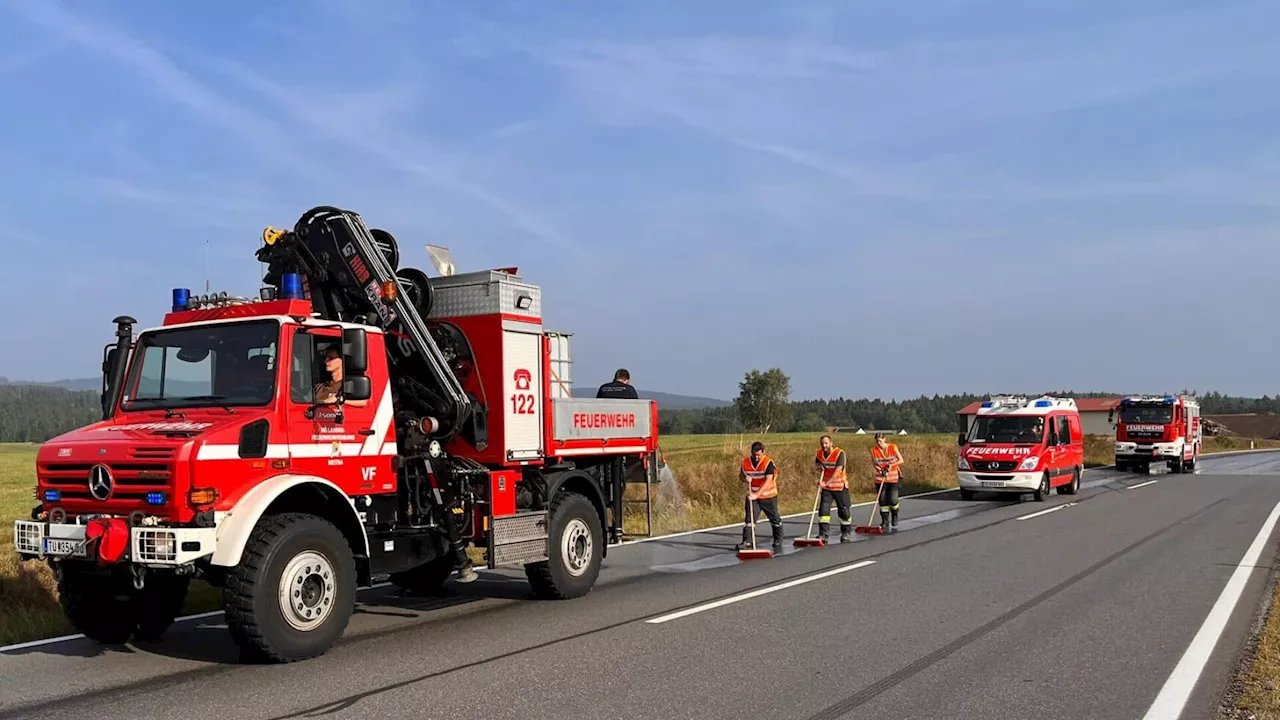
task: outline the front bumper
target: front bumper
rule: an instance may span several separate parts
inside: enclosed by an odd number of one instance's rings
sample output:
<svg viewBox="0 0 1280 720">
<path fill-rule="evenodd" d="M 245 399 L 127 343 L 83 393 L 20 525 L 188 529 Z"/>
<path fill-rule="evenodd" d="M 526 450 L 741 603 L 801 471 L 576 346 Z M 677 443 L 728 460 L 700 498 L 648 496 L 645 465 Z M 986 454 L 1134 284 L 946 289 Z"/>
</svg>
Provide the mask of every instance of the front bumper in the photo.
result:
<svg viewBox="0 0 1280 720">
<path fill-rule="evenodd" d="M 216 528 L 184 528 L 155 526 L 131 527 L 128 553 L 120 561 L 144 566 L 161 568 L 187 565 L 212 555 L 216 547 Z M 74 523 L 59 523 L 19 520 L 14 523 L 14 546 L 20 555 L 49 559 L 87 559 L 86 544 L 86 526 Z"/>
<path fill-rule="evenodd" d="M 1141 461 L 1154 459 L 1161 460 L 1179 459 L 1182 455 L 1182 447 L 1177 443 L 1153 443 L 1115 442 L 1114 451 L 1115 460 L 1123 462 L 1130 461 Z"/>
<path fill-rule="evenodd" d="M 960 471 L 958 475 L 958 484 L 961 489 L 990 492 L 1027 492 L 1034 491 L 1039 485 L 1043 476 L 1043 472 L 1013 473 L 981 473 Z"/>
</svg>

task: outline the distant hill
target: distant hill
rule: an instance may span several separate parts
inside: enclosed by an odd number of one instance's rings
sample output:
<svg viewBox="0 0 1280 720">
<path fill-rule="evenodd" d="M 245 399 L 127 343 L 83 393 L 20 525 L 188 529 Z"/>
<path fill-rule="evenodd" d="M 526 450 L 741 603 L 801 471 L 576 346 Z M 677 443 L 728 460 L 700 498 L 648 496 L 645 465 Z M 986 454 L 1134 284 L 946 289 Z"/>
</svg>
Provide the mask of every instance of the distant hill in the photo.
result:
<svg viewBox="0 0 1280 720">
<path fill-rule="evenodd" d="M 722 407 L 731 406 L 731 402 L 710 398 L 659 392 L 637 389 L 641 398 L 657 400 L 660 410 L 680 410 Z M 66 379 L 49 382 L 23 381 L 12 381 L 6 378 L 0 377 L 0 385 L 17 385 L 47 387 L 57 387 L 74 391 L 92 390 L 96 391 L 100 389 L 101 381 L 97 378 Z M 574 397 L 593 398 L 596 392 L 596 387 L 574 387 L 573 391 Z"/>
</svg>

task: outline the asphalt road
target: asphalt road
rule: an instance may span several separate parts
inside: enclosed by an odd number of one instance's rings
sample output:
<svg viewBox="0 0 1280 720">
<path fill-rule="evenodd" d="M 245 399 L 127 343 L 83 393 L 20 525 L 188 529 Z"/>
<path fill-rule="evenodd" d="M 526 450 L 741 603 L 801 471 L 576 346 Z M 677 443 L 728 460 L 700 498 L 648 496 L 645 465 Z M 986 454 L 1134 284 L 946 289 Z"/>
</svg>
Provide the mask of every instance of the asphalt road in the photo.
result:
<svg viewBox="0 0 1280 720">
<path fill-rule="evenodd" d="M 789 539 L 804 533 L 807 517 L 788 522 L 788 550 L 776 559 L 740 563 L 732 550 L 740 529 L 714 531 L 612 548 L 597 588 L 579 601 L 541 602 L 528 599 L 522 575 L 494 571 L 470 586 L 451 586 L 450 598 L 400 597 L 390 588 L 366 591 L 346 637 L 327 656 L 288 666 L 241 666 L 218 616 L 176 625 L 162 644 L 106 649 L 83 639 L 0 653 L 0 718 L 56 718 L 91 713 L 95 718 L 1143 718 L 1158 696 L 1181 708 L 1183 696 L 1175 692 L 1196 679 L 1210 615 L 1227 620 L 1181 717 L 1209 717 L 1264 592 L 1267 573 L 1236 570 L 1252 544 L 1263 550 L 1257 564 L 1269 567 L 1276 553 L 1275 532 L 1254 542 L 1280 501 L 1280 453 L 1204 458 L 1196 475 L 1123 475 L 1109 470 L 1086 471 L 1082 492 L 1042 503 L 983 497 L 964 503 L 953 492 L 904 499 L 899 533 L 852 543 L 795 550 Z M 1233 613 L 1213 609 L 1233 573 L 1248 578 Z"/>
</svg>

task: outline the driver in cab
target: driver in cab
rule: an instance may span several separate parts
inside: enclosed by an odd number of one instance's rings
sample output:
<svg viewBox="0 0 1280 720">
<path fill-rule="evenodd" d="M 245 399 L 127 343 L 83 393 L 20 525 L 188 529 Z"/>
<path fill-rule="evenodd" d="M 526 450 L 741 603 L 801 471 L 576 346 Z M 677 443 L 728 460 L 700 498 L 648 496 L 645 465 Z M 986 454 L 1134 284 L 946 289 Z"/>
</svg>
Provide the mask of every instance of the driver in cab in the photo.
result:
<svg viewBox="0 0 1280 720">
<path fill-rule="evenodd" d="M 315 402 L 322 404 L 336 404 L 338 396 L 342 389 L 344 373 L 343 368 L 343 361 L 340 351 L 335 347 L 330 347 L 323 352 L 322 357 L 324 369 L 329 375 L 329 379 L 316 385 L 314 389 Z M 364 407 L 368 404 L 368 400 L 345 400 L 343 404 L 353 407 Z"/>
</svg>

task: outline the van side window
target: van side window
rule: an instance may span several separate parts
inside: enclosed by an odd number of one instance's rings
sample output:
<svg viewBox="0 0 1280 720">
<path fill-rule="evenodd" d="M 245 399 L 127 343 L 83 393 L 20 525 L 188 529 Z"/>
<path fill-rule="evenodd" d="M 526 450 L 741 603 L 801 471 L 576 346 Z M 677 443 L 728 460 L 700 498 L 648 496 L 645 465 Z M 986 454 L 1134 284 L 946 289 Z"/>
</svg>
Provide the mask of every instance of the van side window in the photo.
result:
<svg viewBox="0 0 1280 720">
<path fill-rule="evenodd" d="M 1058 438 L 1061 445 L 1069 445 L 1072 441 L 1069 417 L 1064 415 L 1058 418 L 1059 428 Z"/>
<path fill-rule="evenodd" d="M 1058 444 L 1057 423 L 1053 418 L 1049 418 L 1047 424 L 1047 436 L 1045 441 L 1047 446 L 1053 446 Z"/>
</svg>

